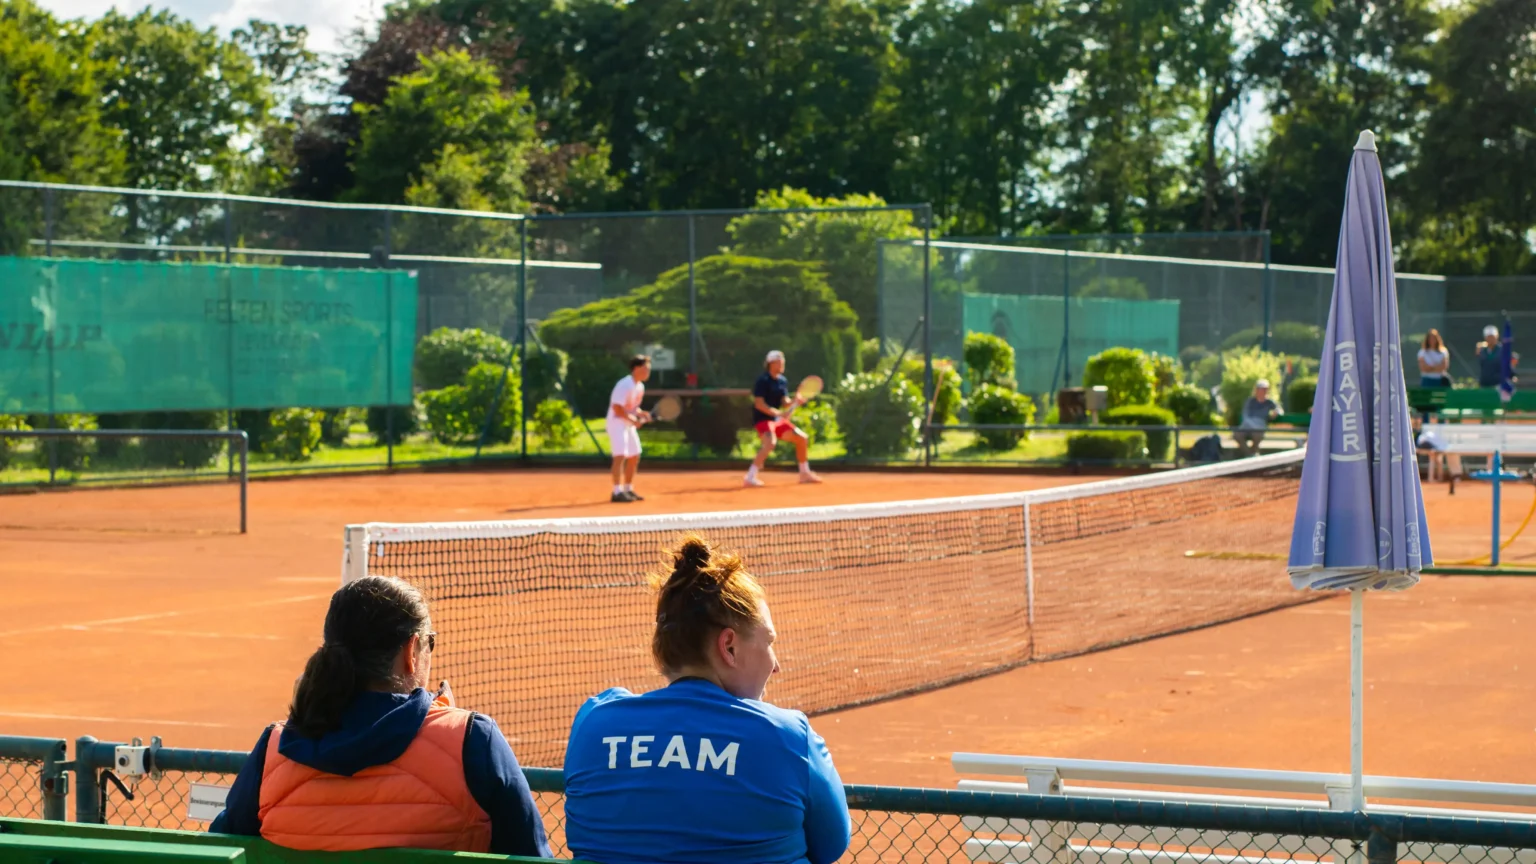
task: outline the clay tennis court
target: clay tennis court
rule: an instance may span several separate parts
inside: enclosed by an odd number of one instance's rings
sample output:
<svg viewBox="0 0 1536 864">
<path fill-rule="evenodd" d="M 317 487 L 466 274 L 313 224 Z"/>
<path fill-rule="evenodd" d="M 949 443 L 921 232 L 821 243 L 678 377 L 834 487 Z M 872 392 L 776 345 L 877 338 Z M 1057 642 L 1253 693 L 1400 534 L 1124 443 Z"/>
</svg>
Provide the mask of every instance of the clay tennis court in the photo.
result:
<svg viewBox="0 0 1536 864">
<path fill-rule="evenodd" d="M 790 474 L 771 474 L 766 490 L 741 490 L 737 472 L 647 472 L 641 488 L 650 500 L 618 509 L 606 502 L 606 477 L 595 471 L 516 470 L 497 473 L 408 473 L 252 483 L 250 534 L 214 533 L 236 523 L 233 486 L 207 486 L 0 496 L 0 649 L 12 670 L 10 696 L 0 701 L 0 729 L 8 734 L 117 739 L 160 734 L 170 746 L 245 749 L 285 709 L 292 682 L 319 639 L 327 597 L 338 583 L 344 524 L 370 521 L 435 521 L 707 511 L 836 504 L 1025 490 L 1099 478 L 1008 474 L 836 473 L 821 487 L 798 487 Z M 1337 598 L 1069 659 L 1040 663 L 926 693 L 824 715 L 817 721 L 847 782 L 953 786 L 948 757 L 955 750 L 1331 771 L 1347 770 L 1347 599 Z M 1517 782 L 1536 775 L 1536 701 L 1528 673 L 1536 667 L 1536 579 L 1430 578 L 1405 595 L 1371 595 L 1366 608 L 1366 768 L 1369 773 Z M 1479 555 L 1488 549 L 1489 487 L 1465 483 L 1452 498 L 1439 486 L 1426 487 L 1434 551 L 1442 561 Z M 1505 536 L 1525 517 L 1534 493 L 1529 485 L 1505 487 Z M 1536 561 L 1535 530 L 1504 553 L 1511 560 Z M 1108 547 L 1101 554 L 1123 565 L 1138 549 Z M 1213 524 L 1212 544 L 1242 526 Z"/>
</svg>

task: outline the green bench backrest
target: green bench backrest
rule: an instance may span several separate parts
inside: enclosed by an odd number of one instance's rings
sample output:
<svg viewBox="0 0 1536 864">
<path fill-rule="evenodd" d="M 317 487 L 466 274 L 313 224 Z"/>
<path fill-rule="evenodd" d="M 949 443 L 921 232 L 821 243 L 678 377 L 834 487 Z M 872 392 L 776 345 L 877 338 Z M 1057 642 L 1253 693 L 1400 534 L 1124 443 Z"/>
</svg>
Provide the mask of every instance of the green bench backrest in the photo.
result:
<svg viewBox="0 0 1536 864">
<path fill-rule="evenodd" d="M 250 864 L 409 864 L 463 864 L 470 861 L 499 862 L 503 864 L 570 864 L 562 861 L 473 853 L 407 849 L 382 849 L 348 853 L 309 852 L 282 848 L 256 837 L 211 834 L 196 832 L 20 819 L 0 818 L 0 839 L 27 838 L 45 841 L 56 839 L 111 844 L 157 844 L 189 849 L 209 849 L 243 852 L 244 858 L 186 859 L 216 861 L 237 860 Z M 0 861 L 9 862 L 7 847 L 0 847 Z M 76 859 L 54 856 L 62 864 Z M 107 859 L 85 858 L 81 864 Z M 110 859 L 111 861 L 151 859 Z"/>
<path fill-rule="evenodd" d="M 1462 411 L 1477 412 L 1510 411 L 1536 411 L 1536 392 L 1517 390 L 1509 402 L 1504 402 L 1495 388 L 1460 389 L 1438 388 L 1409 388 L 1409 404 L 1417 411 Z"/>
<path fill-rule="evenodd" d="M 243 864 L 248 860 L 243 849 L 231 846 L 221 846 L 74 838 L 70 837 L 0 834 L 0 859 L 9 864 L 153 864 L 158 861 L 173 864 Z"/>
</svg>

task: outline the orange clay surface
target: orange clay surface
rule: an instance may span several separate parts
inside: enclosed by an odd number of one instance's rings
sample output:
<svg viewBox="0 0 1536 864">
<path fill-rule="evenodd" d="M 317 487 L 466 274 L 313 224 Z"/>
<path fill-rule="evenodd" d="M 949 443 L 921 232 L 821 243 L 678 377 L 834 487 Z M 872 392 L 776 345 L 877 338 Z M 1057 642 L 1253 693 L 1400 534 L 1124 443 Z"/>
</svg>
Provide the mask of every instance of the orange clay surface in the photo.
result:
<svg viewBox="0 0 1536 864">
<path fill-rule="evenodd" d="M 413 473 L 258 482 L 250 486 L 251 532 L 247 535 L 198 532 L 235 524 L 235 491 L 227 485 L 0 496 L 0 650 L 7 670 L 0 720 L 2 734 L 114 740 L 161 735 L 169 746 L 247 749 L 265 724 L 284 714 L 292 682 L 318 641 L 327 598 L 339 580 L 343 525 L 352 522 L 498 519 L 725 510 L 863 502 L 1024 490 L 1095 478 L 997 474 L 835 473 L 823 487 L 799 487 L 791 474 L 771 473 L 765 490 L 742 490 L 737 472 L 644 472 L 640 486 L 649 501 L 623 507 L 607 504 L 607 475 L 593 471 L 524 470 L 495 473 Z M 970 751 L 1328 771 L 1348 770 L 1347 599 L 1334 598 L 1207 629 L 1025 668 L 922 694 L 816 718 L 847 782 L 952 787 L 951 752 Z M 1536 578 L 1430 577 L 1407 594 L 1370 596 L 1366 604 L 1366 769 L 1371 773 L 1515 782 L 1536 778 Z M 1443 561 L 1487 552 L 1490 489 L 1467 482 L 1450 498 L 1442 486 L 1426 487 L 1434 552 Z M 1513 532 L 1533 502 L 1529 485 L 1506 487 L 1504 533 Z M 1508 560 L 1536 563 L 1535 527 L 1505 552 Z"/>
</svg>

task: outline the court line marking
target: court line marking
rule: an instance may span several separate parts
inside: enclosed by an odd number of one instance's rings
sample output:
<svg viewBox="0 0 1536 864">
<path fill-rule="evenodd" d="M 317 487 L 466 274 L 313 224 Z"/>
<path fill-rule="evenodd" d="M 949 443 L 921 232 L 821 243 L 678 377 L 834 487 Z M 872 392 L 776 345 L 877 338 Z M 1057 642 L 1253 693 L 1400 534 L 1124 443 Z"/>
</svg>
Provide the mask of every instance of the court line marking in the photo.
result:
<svg viewBox="0 0 1536 864">
<path fill-rule="evenodd" d="M 249 634 L 151 629 L 135 629 L 119 627 L 97 627 L 81 625 L 76 625 L 64 628 L 73 632 L 84 632 L 179 637 L 213 638 L 218 639 L 244 639 L 274 641 L 284 641 L 285 637 L 266 634 Z"/>
<path fill-rule="evenodd" d="M 294 597 L 189 610 L 171 611 L 88 621 L 76 623 L 65 623 L 32 628 L 4 631 L 0 631 L 0 638 L 68 630 L 83 630 L 98 626 L 118 624 L 188 615 L 202 614 L 226 611 L 233 609 L 247 609 L 308 601 L 330 597 L 331 593 L 302 595 Z"/>
<path fill-rule="evenodd" d="M 214 728 L 233 728 L 230 724 L 208 722 L 134 718 L 121 718 L 59 714 L 0 711 L 0 717 L 23 719 L 59 720 L 112 723 L 127 723 Z"/>
</svg>

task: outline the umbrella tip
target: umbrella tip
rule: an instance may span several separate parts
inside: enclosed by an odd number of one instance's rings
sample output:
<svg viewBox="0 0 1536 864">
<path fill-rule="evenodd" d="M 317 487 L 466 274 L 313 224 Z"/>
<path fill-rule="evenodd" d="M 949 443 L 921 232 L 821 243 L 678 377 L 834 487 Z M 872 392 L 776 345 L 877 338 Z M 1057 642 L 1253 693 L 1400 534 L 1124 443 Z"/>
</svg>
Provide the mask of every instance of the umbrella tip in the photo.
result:
<svg viewBox="0 0 1536 864">
<path fill-rule="evenodd" d="M 1373 152 L 1377 151 L 1375 135 L 1369 130 L 1363 130 L 1360 134 L 1354 149 L 1358 151 L 1363 150 Z"/>
</svg>

